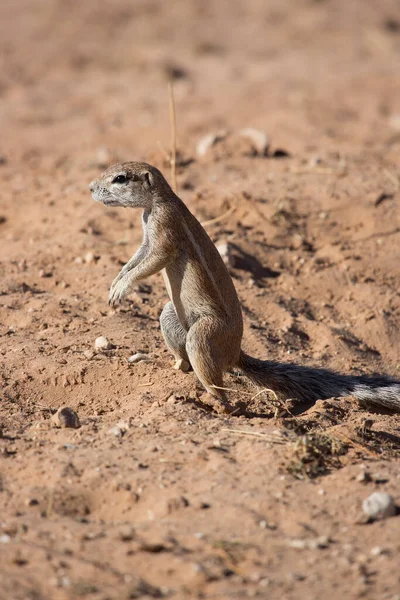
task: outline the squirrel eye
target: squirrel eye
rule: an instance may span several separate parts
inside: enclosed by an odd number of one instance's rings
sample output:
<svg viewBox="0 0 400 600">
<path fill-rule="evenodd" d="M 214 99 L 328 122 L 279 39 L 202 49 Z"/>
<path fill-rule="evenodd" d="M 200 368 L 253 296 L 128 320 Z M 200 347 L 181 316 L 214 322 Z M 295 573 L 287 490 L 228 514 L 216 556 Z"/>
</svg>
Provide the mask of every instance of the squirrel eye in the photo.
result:
<svg viewBox="0 0 400 600">
<path fill-rule="evenodd" d="M 126 176 L 121 174 L 122 175 L 117 175 L 112 181 L 112 183 L 116 183 L 120 184 L 125 183 L 128 179 Z"/>
</svg>

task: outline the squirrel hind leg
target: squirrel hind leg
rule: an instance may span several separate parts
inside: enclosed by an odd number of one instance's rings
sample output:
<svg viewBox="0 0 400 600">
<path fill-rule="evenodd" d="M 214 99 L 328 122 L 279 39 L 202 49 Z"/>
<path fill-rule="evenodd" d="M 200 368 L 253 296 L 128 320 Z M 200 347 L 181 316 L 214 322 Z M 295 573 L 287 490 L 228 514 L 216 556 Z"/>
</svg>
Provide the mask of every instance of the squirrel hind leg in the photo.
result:
<svg viewBox="0 0 400 600">
<path fill-rule="evenodd" d="M 168 302 L 165 306 L 160 316 L 160 320 L 161 332 L 168 347 L 174 356 L 176 361 L 173 368 L 185 372 L 191 371 L 191 365 L 187 354 L 186 347 L 187 333 L 181 324 L 179 320 L 172 302 Z"/>
<path fill-rule="evenodd" d="M 212 333 L 213 327 L 211 322 L 206 323 L 206 318 L 198 320 L 190 329 L 187 336 L 186 350 L 193 369 L 197 377 L 207 392 L 207 404 L 208 400 L 218 412 L 225 412 L 230 413 L 234 411 L 234 407 L 228 402 L 227 396 L 223 388 L 223 378 L 224 366 L 221 361 L 217 352 L 215 352 Z"/>
</svg>

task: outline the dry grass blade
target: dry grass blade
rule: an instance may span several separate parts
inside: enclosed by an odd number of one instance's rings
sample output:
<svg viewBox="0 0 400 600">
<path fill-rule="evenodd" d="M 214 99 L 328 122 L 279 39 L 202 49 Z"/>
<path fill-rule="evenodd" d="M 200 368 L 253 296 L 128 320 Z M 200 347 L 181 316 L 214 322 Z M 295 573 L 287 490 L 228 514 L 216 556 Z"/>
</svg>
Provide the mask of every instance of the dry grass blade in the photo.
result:
<svg viewBox="0 0 400 600">
<path fill-rule="evenodd" d="M 171 155 L 170 159 L 171 171 L 171 175 L 172 185 L 175 193 L 178 193 L 176 174 L 176 116 L 174 95 L 172 82 L 169 82 L 168 86 L 169 92 L 169 110 L 170 116 L 171 138 Z"/>
<path fill-rule="evenodd" d="M 220 386 L 214 385 L 209 386 L 212 387 L 215 389 L 217 389 L 225 391 L 237 393 L 245 395 L 253 395 L 249 392 L 241 391 L 242 390 L 237 390 L 232 388 L 228 388 Z"/>
<path fill-rule="evenodd" d="M 264 388 L 260 390 L 255 394 L 250 393 L 252 392 L 247 392 L 240 390 L 233 389 L 220 386 L 212 385 L 211 387 L 225 391 L 237 393 L 243 395 L 251 396 L 251 397 L 246 406 L 246 410 L 248 410 L 255 398 L 264 393 L 272 394 L 273 400 L 280 404 L 283 409 L 292 416 L 295 417 L 286 406 L 284 401 L 278 398 L 277 394 L 272 389 L 268 388 Z"/>
<path fill-rule="evenodd" d="M 291 167 L 290 172 L 298 174 L 304 173 L 329 175 L 334 173 L 335 171 L 334 169 L 327 167 Z"/>
<path fill-rule="evenodd" d="M 234 212 L 237 208 L 236 206 L 231 206 L 226 212 L 219 216 L 201 223 L 203 227 L 204 227 L 215 224 L 226 218 Z"/>
<path fill-rule="evenodd" d="M 170 163 L 170 156 L 164 147 L 158 139 L 157 143 L 158 147 L 164 158 L 167 163 Z"/>
<path fill-rule="evenodd" d="M 396 191 L 399 190 L 400 186 L 400 179 L 387 169 L 386 170 L 385 168 L 384 173 L 389 180 L 394 184 Z"/>
<path fill-rule="evenodd" d="M 247 436 L 256 437 L 275 444 L 286 444 L 288 440 L 284 435 L 278 432 L 276 433 L 263 433 L 244 430 L 227 428 L 224 428 L 220 431 L 228 432 L 237 435 L 242 435 Z"/>
<path fill-rule="evenodd" d="M 334 436 L 331 436 L 333 440 L 336 436 L 338 437 L 346 443 L 353 447 L 361 452 L 368 454 L 373 457 L 375 458 L 379 458 L 379 454 L 376 452 L 367 448 L 361 444 L 353 440 L 349 437 L 342 433 L 336 431 Z"/>
<path fill-rule="evenodd" d="M 260 390 L 249 400 L 247 407 L 248 411 L 249 407 L 255 398 L 264 393 L 267 393 L 272 395 L 274 400 L 281 405 L 282 408 L 293 417 L 295 418 L 295 416 L 288 408 L 283 400 L 281 400 L 273 390 L 269 388 L 264 388 Z"/>
</svg>

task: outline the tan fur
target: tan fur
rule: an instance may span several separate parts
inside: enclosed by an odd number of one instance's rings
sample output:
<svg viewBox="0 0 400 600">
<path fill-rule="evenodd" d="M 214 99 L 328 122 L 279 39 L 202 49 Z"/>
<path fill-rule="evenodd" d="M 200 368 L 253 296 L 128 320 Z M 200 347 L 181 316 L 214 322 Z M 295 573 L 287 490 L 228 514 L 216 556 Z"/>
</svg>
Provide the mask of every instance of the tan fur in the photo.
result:
<svg viewBox="0 0 400 600">
<path fill-rule="evenodd" d="M 202 226 L 172 190 L 158 169 L 145 163 L 129 162 L 112 166 L 89 186 L 94 198 L 108 206 L 143 207 L 143 244 L 114 280 L 110 288 L 109 303 L 113 306 L 125 298 L 135 282 L 162 271 L 170 301 L 163 310 L 160 319 L 162 334 L 176 361 L 176 367 L 186 370 L 191 367 L 209 394 L 218 399 L 226 409 L 230 409 L 225 393 L 217 387 L 223 386 L 223 373 L 231 367 L 237 367 L 258 384 L 274 389 L 283 396 L 307 401 L 352 393 L 370 405 L 384 406 L 400 412 L 400 384 L 386 377 L 355 377 L 340 375 L 324 370 L 257 360 L 240 351 L 243 329 L 241 308 L 233 282 L 220 255 Z"/>
</svg>

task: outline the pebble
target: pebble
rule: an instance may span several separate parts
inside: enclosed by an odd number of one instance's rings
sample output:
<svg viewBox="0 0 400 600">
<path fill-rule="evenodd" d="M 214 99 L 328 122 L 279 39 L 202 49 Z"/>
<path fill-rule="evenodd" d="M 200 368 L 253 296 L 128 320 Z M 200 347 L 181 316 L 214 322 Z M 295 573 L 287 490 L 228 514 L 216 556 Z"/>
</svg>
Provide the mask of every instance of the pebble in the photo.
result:
<svg viewBox="0 0 400 600">
<path fill-rule="evenodd" d="M 129 363 L 137 363 L 143 361 L 149 360 L 149 356 L 146 354 L 138 352 L 132 355 L 127 359 Z"/>
<path fill-rule="evenodd" d="M 136 532 L 135 534 L 135 530 L 131 525 L 127 524 L 120 527 L 118 534 L 119 539 L 124 542 L 131 541 L 135 538 Z"/>
<path fill-rule="evenodd" d="M 2 544 L 9 543 L 11 541 L 11 537 L 9 535 L 5 534 L 1 535 L 0 536 L 0 543 L 4 543 Z"/>
<path fill-rule="evenodd" d="M 216 247 L 224 262 L 226 266 L 234 267 L 235 265 L 235 258 L 233 253 L 233 249 L 232 245 L 228 242 L 224 242 L 216 246 Z"/>
<path fill-rule="evenodd" d="M 290 547 L 298 549 L 323 549 L 328 547 L 332 540 L 327 536 L 319 536 L 311 539 L 303 539 L 299 538 L 290 540 L 288 543 Z"/>
<path fill-rule="evenodd" d="M 64 407 L 60 407 L 54 415 L 52 415 L 51 420 L 54 425 L 59 428 L 74 428 L 76 429 L 80 427 L 80 421 L 77 413 L 71 408 L 66 406 Z"/>
<path fill-rule="evenodd" d="M 89 251 L 90 252 L 87 252 L 84 258 L 85 262 L 89 264 L 90 263 L 92 263 L 96 261 L 96 258 L 93 252 Z"/>
<path fill-rule="evenodd" d="M 262 156 L 265 156 L 267 153 L 269 145 L 269 140 L 267 135 L 262 131 L 252 128 L 246 128 L 239 131 L 239 136 L 249 139 L 257 153 Z"/>
<path fill-rule="evenodd" d="M 44 278 L 48 278 L 52 277 L 52 272 L 44 269 L 40 269 L 39 273 L 39 277 Z"/>
<path fill-rule="evenodd" d="M 365 470 L 364 470 L 356 476 L 356 481 L 363 483 L 367 483 L 373 481 L 369 472 Z"/>
<path fill-rule="evenodd" d="M 112 434 L 116 437 L 123 437 L 123 436 L 129 429 L 129 424 L 126 422 L 120 421 L 113 427 L 109 429 L 109 433 Z"/>
<path fill-rule="evenodd" d="M 112 345 L 110 341 L 104 336 L 100 336 L 95 340 L 94 345 L 95 349 L 99 351 L 103 351 L 111 349 Z"/>
<path fill-rule="evenodd" d="M 203 157 L 208 151 L 208 150 L 218 142 L 223 140 L 227 134 L 226 130 L 217 132 L 210 133 L 203 137 L 199 140 L 196 146 L 196 152 L 199 157 Z"/>
<path fill-rule="evenodd" d="M 90 360 L 95 356 L 95 352 L 92 350 L 85 350 L 83 353 L 85 357 L 89 360 Z"/>
<path fill-rule="evenodd" d="M 108 167 L 111 163 L 112 161 L 112 157 L 110 152 L 108 148 L 104 146 L 102 146 L 97 149 L 95 157 L 95 165 L 99 168 L 104 169 Z"/>
<path fill-rule="evenodd" d="M 396 506 L 393 498 L 390 494 L 383 492 L 374 492 L 363 501 L 362 508 L 365 514 L 374 520 L 383 519 L 392 516 L 396 515 Z"/>
<path fill-rule="evenodd" d="M 373 556 L 378 556 L 382 555 L 389 554 L 388 550 L 379 546 L 376 546 L 372 548 L 370 554 Z"/>
<path fill-rule="evenodd" d="M 394 114 L 390 116 L 389 121 L 389 125 L 394 129 L 398 131 L 400 131 L 400 113 L 398 114 Z"/>
</svg>

